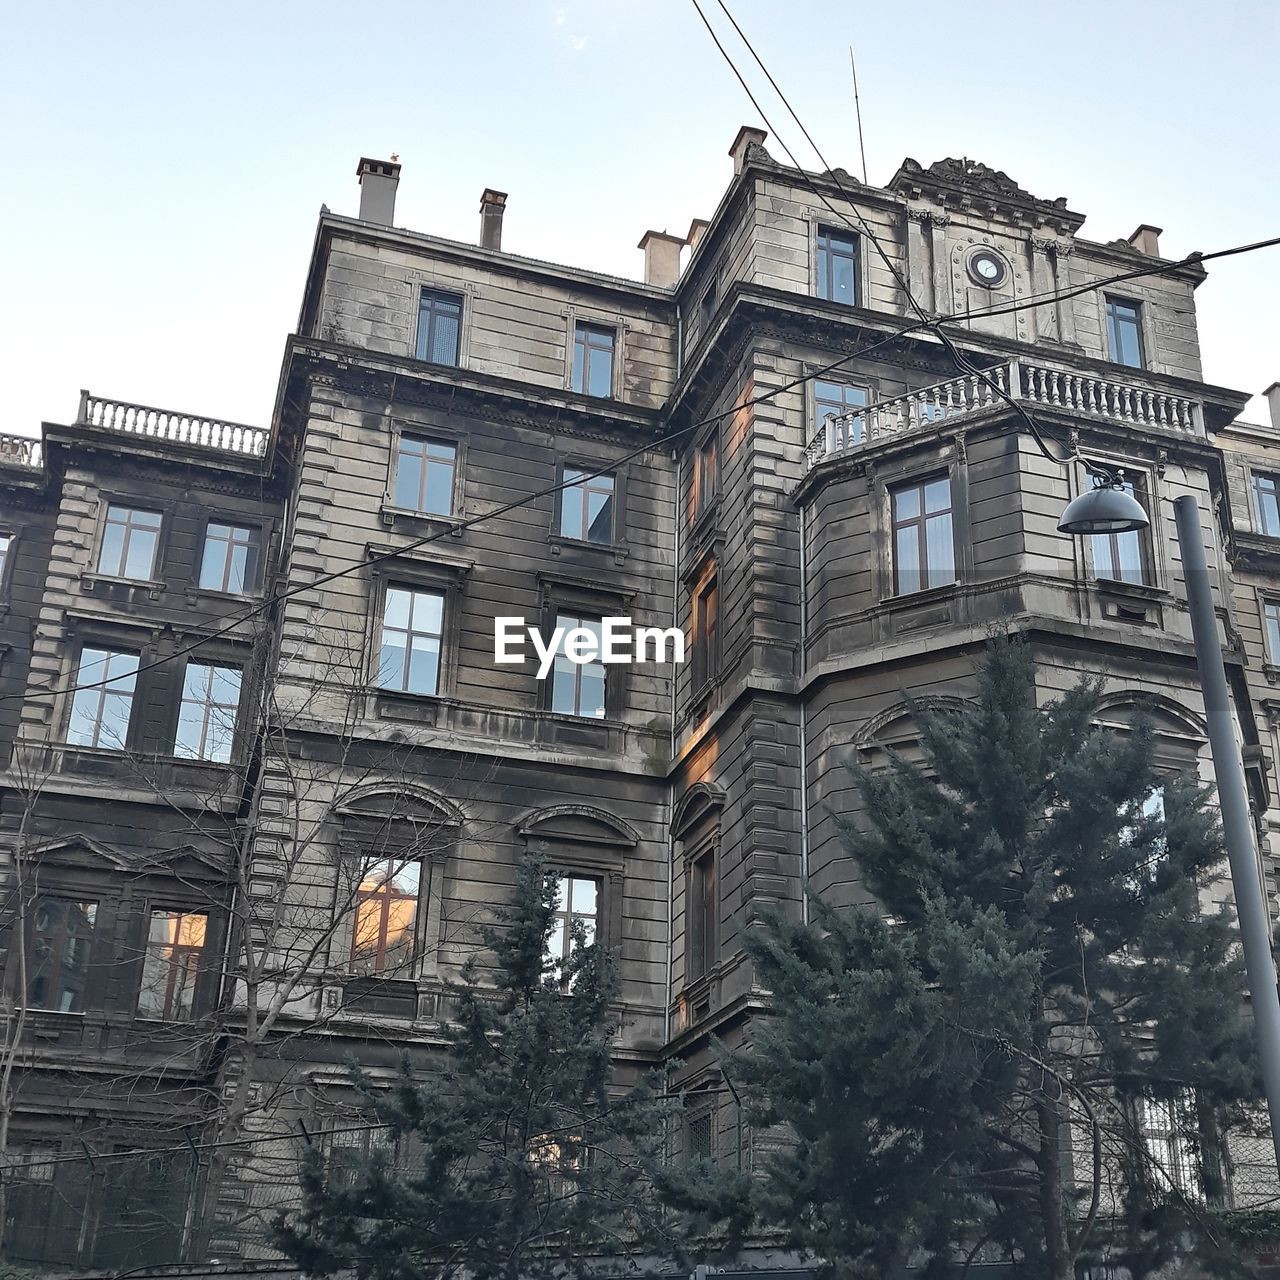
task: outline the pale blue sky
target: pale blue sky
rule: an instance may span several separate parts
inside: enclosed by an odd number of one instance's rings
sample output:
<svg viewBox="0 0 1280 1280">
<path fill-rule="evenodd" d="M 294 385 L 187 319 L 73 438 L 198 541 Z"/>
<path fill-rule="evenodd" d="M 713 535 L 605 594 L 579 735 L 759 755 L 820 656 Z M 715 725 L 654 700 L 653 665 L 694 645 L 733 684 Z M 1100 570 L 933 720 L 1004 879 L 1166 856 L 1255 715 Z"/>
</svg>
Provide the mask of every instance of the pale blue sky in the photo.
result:
<svg viewBox="0 0 1280 1280">
<path fill-rule="evenodd" d="M 731 175 L 726 149 L 739 125 L 758 120 L 686 0 L 530 0 L 481 3 L 140 3 L 65 2 L 8 9 L 0 106 L 7 146 L 0 212 L 4 247 L 4 431 L 28 431 L 74 415 L 78 389 L 258 424 L 269 420 L 284 338 L 294 327 L 318 206 L 355 212 L 357 158 L 399 152 L 403 166 L 396 223 L 468 241 L 478 237 L 478 194 L 489 185 L 509 192 L 504 248 L 635 277 L 642 267 L 636 242 L 647 227 L 684 234 L 691 217 L 710 215 Z M 883 184 L 907 154 L 923 162 L 964 154 L 1005 171 L 1038 196 L 1067 196 L 1093 240 L 1127 236 L 1140 221 L 1163 226 L 1166 257 L 1280 233 L 1280 141 L 1275 73 L 1280 7 L 1274 0 L 1208 4 L 1183 0 L 874 4 L 816 0 L 736 0 L 730 5 L 832 163 L 858 170 L 847 47 L 856 46 L 870 181 Z M 1280 248 L 1214 265 L 1198 296 L 1206 378 L 1255 393 L 1280 376 Z M 767 93 L 762 102 L 800 158 L 817 168 L 779 104 Z M 729 42 L 754 85 L 764 85 L 738 44 Z M 705 0 L 713 22 L 728 31 L 714 0 Z"/>
</svg>

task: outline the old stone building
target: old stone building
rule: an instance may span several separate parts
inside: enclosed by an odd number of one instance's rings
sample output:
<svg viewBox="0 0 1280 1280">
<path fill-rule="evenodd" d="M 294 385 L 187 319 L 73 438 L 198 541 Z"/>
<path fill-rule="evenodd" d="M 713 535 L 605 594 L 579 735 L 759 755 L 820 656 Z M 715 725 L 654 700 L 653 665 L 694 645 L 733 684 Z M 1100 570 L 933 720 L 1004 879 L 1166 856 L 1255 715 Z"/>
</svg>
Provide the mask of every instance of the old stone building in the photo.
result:
<svg viewBox="0 0 1280 1280">
<path fill-rule="evenodd" d="M 732 144 L 733 176 L 717 210 L 683 237 L 645 232 L 643 284 L 504 252 L 505 193 L 483 192 L 479 245 L 395 227 L 396 163 L 361 160 L 359 217 L 323 213 L 269 428 L 258 431 L 84 396 L 75 422 L 0 447 L 3 661 L 0 671 L 0 838 L 22 906 L 8 947 L 9 1243 L 14 1255 L 84 1266 L 262 1254 L 261 1226 L 289 1197 L 300 1142 L 319 1136 L 336 1160 L 372 1141 L 344 1085 L 347 1057 L 388 1073 L 402 1048 L 429 1064 L 457 971 L 528 849 L 563 876 L 563 913 L 618 951 L 623 985 L 619 1069 L 672 1060 L 687 1103 L 683 1148 L 749 1162 L 751 1138 L 715 1065 L 712 1036 L 735 1042 L 761 1004 L 740 939 L 767 904 L 803 912 L 805 883 L 840 904 L 861 892 L 834 825 L 857 808 L 844 765 L 912 744 L 907 698 L 962 699 L 993 622 L 1030 635 L 1046 699 L 1091 671 L 1107 677 L 1106 716 L 1123 725 L 1140 697 L 1157 707 L 1161 765 L 1211 776 L 1170 500 L 1193 493 L 1201 508 L 1270 890 L 1280 635 L 1280 427 L 1237 423 L 1246 396 L 1202 381 L 1193 298 L 1204 268 L 1161 263 L 1155 227 L 1105 245 L 1079 236 L 1084 217 L 973 161 L 904 162 L 884 189 L 778 165 L 749 127 Z M 544 631 L 620 616 L 690 637 L 686 663 L 495 665 L 494 620 L 515 615 Z M 1056 532 L 1057 514 L 1086 483 L 1076 452 L 1119 467 L 1153 518 L 1149 532 L 1076 540 Z M 954 342 L 1005 394 L 958 366 L 919 317 L 951 318 Z M 1009 402 L 1033 415 L 1051 459 Z"/>
</svg>

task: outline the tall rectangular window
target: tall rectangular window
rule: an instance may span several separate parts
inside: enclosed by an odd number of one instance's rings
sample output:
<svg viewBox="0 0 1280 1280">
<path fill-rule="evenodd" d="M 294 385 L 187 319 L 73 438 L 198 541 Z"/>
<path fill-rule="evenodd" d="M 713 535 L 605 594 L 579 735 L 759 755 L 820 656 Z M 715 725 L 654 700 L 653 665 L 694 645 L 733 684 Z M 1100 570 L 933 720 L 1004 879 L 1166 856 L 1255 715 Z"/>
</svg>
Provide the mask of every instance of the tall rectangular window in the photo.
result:
<svg viewBox="0 0 1280 1280">
<path fill-rule="evenodd" d="M 106 576 L 144 581 L 153 580 L 162 519 L 161 513 L 110 504 L 107 511 L 97 571 Z"/>
<path fill-rule="evenodd" d="M 556 712 L 589 718 L 605 718 L 606 667 L 597 659 L 581 663 L 571 661 L 565 651 L 570 635 L 574 630 L 582 629 L 595 634 L 597 653 L 601 642 L 601 620 L 560 614 L 556 616 L 555 627 L 565 629 L 560 646 L 555 656 L 552 674 L 551 709 Z"/>
<path fill-rule="evenodd" d="M 208 916 L 203 913 L 168 910 L 153 910 L 150 915 L 147 941 L 137 1007 L 138 1016 L 169 1021 L 187 1021 L 193 1018 L 197 983 L 207 938 Z"/>
<path fill-rule="evenodd" d="M 564 486 L 560 495 L 560 535 L 567 538 L 609 545 L 614 541 L 613 521 L 615 478 L 610 474 L 590 476 L 588 472 L 575 468 L 565 467 L 563 473 Z"/>
<path fill-rule="evenodd" d="M 1272 600 L 1263 600 L 1263 611 L 1267 648 L 1267 659 L 1270 664 L 1280 666 L 1280 601 Z"/>
<path fill-rule="evenodd" d="M 1149 563 L 1145 530 L 1132 530 L 1120 533 L 1090 534 L 1096 578 L 1142 584 L 1149 581 Z M 1123 479 L 1123 489 L 1146 507 L 1144 487 L 1140 482 Z"/>
<path fill-rule="evenodd" d="M 259 548 L 259 531 L 252 527 L 210 522 L 206 529 L 199 580 L 199 589 L 235 594 L 243 594 L 255 588 L 257 583 Z"/>
<path fill-rule="evenodd" d="M 1186 1090 L 1174 1098 L 1142 1098 L 1138 1102 L 1139 1126 L 1145 1151 L 1150 1162 L 1157 1187 L 1196 1203 L 1203 1201 L 1204 1189 L 1196 1153 L 1198 1142 L 1194 1092 Z"/>
<path fill-rule="evenodd" d="M 693 690 L 698 690 L 719 675 L 720 653 L 718 591 L 717 580 L 714 576 L 698 589 L 694 601 L 694 632 L 691 675 Z"/>
<path fill-rule="evenodd" d="M 551 930 L 547 942 L 546 962 L 562 985 L 566 980 L 564 966 L 576 944 L 575 935 L 580 933 L 582 943 L 589 946 L 595 942 L 597 934 L 600 883 L 596 878 L 568 875 L 558 876 L 556 907 Z"/>
<path fill-rule="evenodd" d="M 950 477 L 942 476 L 894 488 L 891 493 L 893 536 L 895 593 L 902 595 L 955 582 L 956 573 Z"/>
<path fill-rule="evenodd" d="M 233 667 L 192 663 L 187 664 L 173 755 L 184 758 L 221 762 L 230 760 L 240 699 L 242 672 Z"/>
<path fill-rule="evenodd" d="M 27 984 L 27 995 L 29 1007 L 62 1012 L 83 1012 L 86 1006 L 92 946 L 98 907 L 96 902 L 38 896 L 33 903 L 31 913 L 31 945 Z"/>
<path fill-rule="evenodd" d="M 444 597 L 438 592 L 389 585 L 386 591 L 377 682 L 383 688 L 421 694 L 435 694 L 438 690 Z"/>
<path fill-rule="evenodd" d="M 377 860 L 366 869 L 357 893 L 350 966 L 354 973 L 373 975 L 402 971 L 413 959 L 420 886 L 421 867 L 419 862 L 389 858 Z"/>
<path fill-rule="evenodd" d="M 718 961 L 718 937 L 716 867 L 715 850 L 705 852 L 693 861 L 689 870 L 689 901 L 686 931 L 688 938 L 688 979 L 693 980 L 705 975 Z"/>
<path fill-rule="evenodd" d="M 859 385 L 817 378 L 814 382 L 814 395 L 816 426 L 820 428 L 831 414 L 840 417 L 866 406 L 868 399 L 867 389 Z M 857 443 L 861 441 L 864 429 L 863 420 L 861 416 L 853 420 L 847 443 Z"/>
<path fill-rule="evenodd" d="M 1253 485 L 1258 532 L 1268 537 L 1280 537 L 1280 476 L 1259 472 L 1253 474 Z"/>
<path fill-rule="evenodd" d="M 404 434 L 398 437 L 395 448 L 394 506 L 430 514 L 448 515 L 452 512 L 457 450 L 455 445 L 449 442 Z"/>
<path fill-rule="evenodd" d="M 460 354 L 461 316 L 463 300 L 460 295 L 424 288 L 420 296 L 418 328 L 415 354 L 417 359 L 445 365 L 458 366 Z"/>
<path fill-rule="evenodd" d="M 77 687 L 73 698 L 66 741 L 71 745 L 123 750 L 126 744 L 139 659 L 138 655 L 86 647 L 82 651 L 75 681 Z"/>
<path fill-rule="evenodd" d="M 12 535 L 0 534 L 0 591 L 4 588 L 6 580 L 5 571 L 7 567 L 12 541 Z"/>
<path fill-rule="evenodd" d="M 577 392 L 600 398 L 611 398 L 613 393 L 616 333 L 613 329 L 577 321 L 575 327 L 572 380 L 572 389 Z"/>
<path fill-rule="evenodd" d="M 858 304 L 857 289 L 857 239 L 852 234 L 820 226 L 817 235 L 817 294 L 819 298 L 838 302 L 853 306 Z"/>
<path fill-rule="evenodd" d="M 714 431 L 700 445 L 695 457 L 694 484 L 694 506 L 695 516 L 700 514 L 710 506 L 718 494 L 719 479 L 718 436 Z"/>
<path fill-rule="evenodd" d="M 1127 299 L 1108 296 L 1105 301 L 1108 347 L 1109 358 L 1114 362 L 1136 368 L 1145 367 L 1142 333 L 1141 304 Z"/>
</svg>

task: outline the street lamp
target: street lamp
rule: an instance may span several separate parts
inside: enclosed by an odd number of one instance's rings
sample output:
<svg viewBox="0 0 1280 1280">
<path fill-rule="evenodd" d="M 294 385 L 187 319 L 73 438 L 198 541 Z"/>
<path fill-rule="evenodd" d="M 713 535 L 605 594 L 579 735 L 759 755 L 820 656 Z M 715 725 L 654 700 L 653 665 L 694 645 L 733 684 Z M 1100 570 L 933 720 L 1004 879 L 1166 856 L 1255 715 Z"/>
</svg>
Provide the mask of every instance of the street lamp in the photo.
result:
<svg viewBox="0 0 1280 1280">
<path fill-rule="evenodd" d="M 1173 502 L 1214 770 L 1245 961 L 1264 1089 L 1266 1095 L 1278 1170 L 1280 1166 L 1280 995 L 1270 939 L 1270 924 L 1257 871 L 1258 863 L 1241 754 L 1237 746 L 1197 503 L 1193 496 L 1183 495 Z M 1079 536 L 1130 531 L 1148 527 L 1149 518 L 1118 477 L 1094 473 L 1094 488 L 1071 501 L 1060 518 L 1058 530 Z"/>
</svg>

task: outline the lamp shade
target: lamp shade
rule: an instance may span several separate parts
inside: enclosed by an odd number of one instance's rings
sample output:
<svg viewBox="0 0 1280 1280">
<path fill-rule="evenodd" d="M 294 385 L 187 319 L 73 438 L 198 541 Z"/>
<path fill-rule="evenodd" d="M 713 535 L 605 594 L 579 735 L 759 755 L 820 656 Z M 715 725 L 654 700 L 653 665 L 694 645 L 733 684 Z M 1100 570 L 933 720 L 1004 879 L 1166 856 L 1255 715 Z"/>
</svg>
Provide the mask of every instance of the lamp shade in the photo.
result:
<svg viewBox="0 0 1280 1280">
<path fill-rule="evenodd" d="M 1127 532 L 1147 528 L 1150 522 L 1148 515 L 1136 498 L 1122 487 L 1106 485 L 1092 489 L 1073 500 L 1063 511 L 1058 524 L 1059 531 L 1075 535 Z"/>
</svg>

